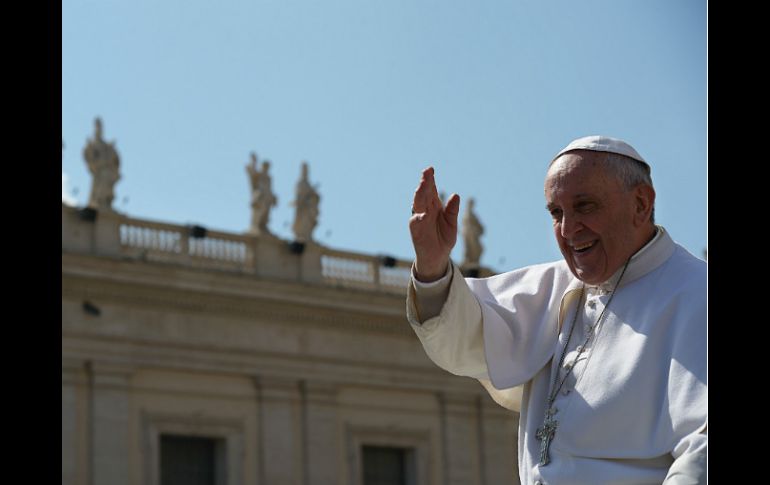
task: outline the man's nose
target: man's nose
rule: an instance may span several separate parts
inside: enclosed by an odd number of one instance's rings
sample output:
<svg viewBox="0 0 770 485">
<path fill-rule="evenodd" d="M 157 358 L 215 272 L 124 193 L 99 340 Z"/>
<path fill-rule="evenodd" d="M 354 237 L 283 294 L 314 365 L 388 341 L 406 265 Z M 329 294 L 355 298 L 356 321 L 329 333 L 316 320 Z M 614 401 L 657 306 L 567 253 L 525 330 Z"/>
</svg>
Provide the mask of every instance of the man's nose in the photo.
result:
<svg viewBox="0 0 770 485">
<path fill-rule="evenodd" d="M 562 237 L 568 239 L 575 234 L 582 228 L 582 224 L 579 217 L 575 214 L 568 214 L 564 213 L 562 217 L 560 229 Z"/>
</svg>

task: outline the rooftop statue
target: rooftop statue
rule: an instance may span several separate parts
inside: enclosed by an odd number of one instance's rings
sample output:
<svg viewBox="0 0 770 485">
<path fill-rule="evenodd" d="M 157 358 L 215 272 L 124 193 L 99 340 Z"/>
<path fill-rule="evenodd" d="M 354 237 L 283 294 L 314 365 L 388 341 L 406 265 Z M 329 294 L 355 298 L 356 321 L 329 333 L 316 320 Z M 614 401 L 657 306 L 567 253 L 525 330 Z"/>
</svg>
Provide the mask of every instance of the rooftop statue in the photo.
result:
<svg viewBox="0 0 770 485">
<path fill-rule="evenodd" d="M 94 121 L 95 129 L 93 138 L 89 139 L 83 151 L 83 155 L 92 177 L 92 186 L 87 206 L 99 210 L 112 211 L 112 204 L 114 197 L 114 186 L 120 178 L 119 167 L 120 163 L 118 154 L 114 146 L 114 142 L 106 142 L 102 136 L 102 120 L 98 117 Z"/>
<path fill-rule="evenodd" d="M 462 221 L 462 231 L 464 242 L 464 247 L 465 251 L 464 258 L 462 265 L 469 267 L 479 267 L 481 255 L 483 251 L 483 247 L 480 241 L 480 237 L 484 232 L 483 226 L 474 212 L 475 199 L 469 198 Z"/>
<path fill-rule="evenodd" d="M 269 234 L 268 224 L 271 208 L 277 204 L 277 198 L 272 189 L 271 178 L 269 174 L 270 162 L 263 159 L 261 171 L 257 167 L 257 155 L 253 152 L 250 153 L 250 163 L 245 167 L 249 175 L 251 186 L 251 224 L 248 232 L 256 235 Z"/>
<path fill-rule="evenodd" d="M 300 180 L 297 182 L 295 190 L 295 198 L 293 205 L 295 208 L 295 216 L 292 228 L 295 236 L 295 240 L 299 242 L 307 242 L 312 240 L 312 233 L 318 222 L 320 196 L 315 188 L 310 185 L 308 178 L 308 166 L 307 162 L 302 162 L 301 175 Z"/>
</svg>

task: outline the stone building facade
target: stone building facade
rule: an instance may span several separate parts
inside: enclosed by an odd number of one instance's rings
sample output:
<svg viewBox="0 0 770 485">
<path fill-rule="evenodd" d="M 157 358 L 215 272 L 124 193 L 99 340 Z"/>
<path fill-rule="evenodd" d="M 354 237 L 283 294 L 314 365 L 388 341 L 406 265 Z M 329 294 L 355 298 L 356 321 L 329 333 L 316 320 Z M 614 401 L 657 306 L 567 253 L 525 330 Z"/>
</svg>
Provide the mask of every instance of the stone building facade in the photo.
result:
<svg viewBox="0 0 770 485">
<path fill-rule="evenodd" d="M 495 404 L 477 381 L 448 374 L 429 360 L 405 319 L 405 294 L 409 262 L 333 250 L 311 242 L 298 247 L 271 235 L 232 234 L 132 218 L 116 212 L 62 206 L 62 485 L 161 485 L 205 483 L 223 485 L 357 485 L 396 483 L 415 485 L 517 485 L 516 434 L 518 415 Z"/>
</svg>

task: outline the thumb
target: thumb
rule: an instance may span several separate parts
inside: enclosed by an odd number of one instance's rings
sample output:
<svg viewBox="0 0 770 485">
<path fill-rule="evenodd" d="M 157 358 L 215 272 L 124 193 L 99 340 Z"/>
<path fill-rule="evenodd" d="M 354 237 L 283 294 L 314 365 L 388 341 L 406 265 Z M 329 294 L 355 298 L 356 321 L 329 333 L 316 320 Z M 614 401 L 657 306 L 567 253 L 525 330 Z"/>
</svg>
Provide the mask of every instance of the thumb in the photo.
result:
<svg viewBox="0 0 770 485">
<path fill-rule="evenodd" d="M 457 194 L 453 194 L 447 202 L 445 209 L 445 211 L 448 217 L 453 220 L 456 220 L 459 212 L 460 200 L 460 196 Z"/>
</svg>

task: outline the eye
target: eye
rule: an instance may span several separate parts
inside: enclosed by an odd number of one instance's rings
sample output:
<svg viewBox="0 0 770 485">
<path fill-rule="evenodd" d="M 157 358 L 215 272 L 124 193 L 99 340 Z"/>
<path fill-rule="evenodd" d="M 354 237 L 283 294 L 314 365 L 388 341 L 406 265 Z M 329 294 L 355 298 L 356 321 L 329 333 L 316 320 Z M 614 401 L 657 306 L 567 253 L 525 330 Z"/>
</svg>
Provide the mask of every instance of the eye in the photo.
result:
<svg viewBox="0 0 770 485">
<path fill-rule="evenodd" d="M 596 203 L 592 202 L 580 202 L 582 203 L 578 203 L 575 207 L 578 212 L 583 214 L 592 212 L 592 211 L 596 209 L 597 205 Z"/>
<path fill-rule="evenodd" d="M 549 212 L 552 218 L 556 221 L 560 220 L 562 216 L 562 210 L 557 208 L 554 208 L 549 210 Z"/>
</svg>

